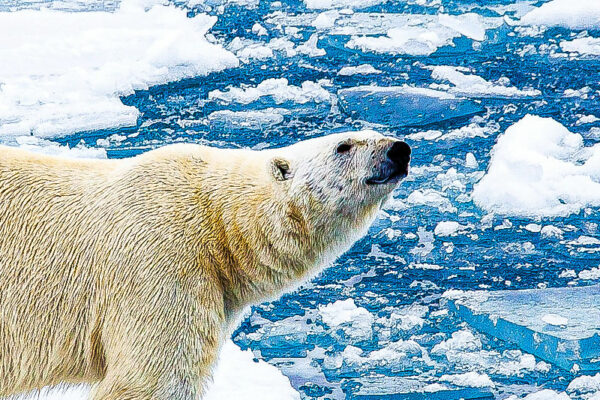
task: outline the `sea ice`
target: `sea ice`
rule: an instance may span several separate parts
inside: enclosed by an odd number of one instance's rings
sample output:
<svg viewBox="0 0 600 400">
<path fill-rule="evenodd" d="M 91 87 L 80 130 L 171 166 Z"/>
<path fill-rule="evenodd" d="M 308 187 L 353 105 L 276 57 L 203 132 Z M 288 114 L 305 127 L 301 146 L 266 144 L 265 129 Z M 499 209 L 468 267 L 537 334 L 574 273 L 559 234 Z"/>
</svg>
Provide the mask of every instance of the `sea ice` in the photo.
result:
<svg viewBox="0 0 600 400">
<path fill-rule="evenodd" d="M 497 338 L 516 344 L 522 349 L 566 370 L 596 371 L 600 369 L 600 303 L 600 286 L 483 292 L 449 293 L 445 295 L 450 309 L 456 313 L 474 328 Z"/>
<path fill-rule="evenodd" d="M 482 106 L 474 101 L 463 98 L 457 97 L 449 93 L 425 88 L 410 87 L 406 86 L 379 87 L 375 86 L 360 86 L 338 91 L 338 97 L 343 111 L 352 117 L 370 122 L 384 124 L 392 126 L 419 126 L 450 119 L 474 114 L 483 110 Z"/>
<path fill-rule="evenodd" d="M 239 65 L 237 58 L 220 46 L 208 42 L 205 36 L 217 18 L 201 14 L 189 19 L 185 10 L 170 6 L 157 5 L 147 10 L 137 0 L 123 0 L 115 12 L 98 11 L 68 12 L 46 9 L 0 13 L 0 119 L 0 135 L 18 135 L 57 136 L 79 131 L 134 125 L 139 113 L 135 107 L 123 105 L 119 97 L 150 86 L 218 71 Z"/>
<path fill-rule="evenodd" d="M 520 23 L 524 25 L 560 26 L 562 27 L 581 30 L 586 29 L 600 29 L 600 2 L 596 0 L 579 0 L 575 1 L 569 0 L 552 0 L 532 10 L 526 14 L 520 19 Z"/>
<path fill-rule="evenodd" d="M 383 72 L 375 68 L 369 64 L 362 64 L 358 66 L 350 66 L 341 68 L 338 72 L 338 75 L 344 76 L 359 75 L 364 75 L 379 74 Z"/>
<path fill-rule="evenodd" d="M 600 55 L 600 38 L 588 37 L 581 38 L 577 38 L 569 41 L 564 41 L 560 42 L 560 46 L 563 51 L 572 52 L 584 55 L 591 55 L 596 56 Z"/>
<path fill-rule="evenodd" d="M 519 89 L 515 87 L 507 86 L 508 82 L 501 80 L 497 82 L 490 82 L 477 75 L 471 74 L 465 74 L 463 70 L 457 67 L 447 66 L 437 66 L 428 68 L 432 70 L 432 77 L 438 80 L 450 82 L 452 86 L 445 84 L 435 84 L 431 85 L 432 88 L 446 90 L 451 93 L 461 96 L 480 98 L 506 98 L 519 97 L 523 98 L 536 97 L 541 95 L 540 91 L 536 89 Z"/>
<path fill-rule="evenodd" d="M 226 91 L 216 90 L 209 92 L 208 97 L 209 100 L 215 100 L 226 104 L 231 103 L 249 104 L 258 100 L 263 97 L 269 97 L 277 104 L 281 104 L 287 102 L 293 102 L 303 104 L 310 102 L 322 103 L 331 101 L 331 95 L 327 90 L 322 87 L 320 82 L 305 81 L 299 86 L 289 85 L 288 80 L 284 78 L 271 78 L 263 81 L 255 86 L 243 85 L 239 87 L 228 86 Z"/>
<path fill-rule="evenodd" d="M 456 386 L 450 383 L 446 384 L 432 383 L 420 376 L 392 377 L 374 376 L 355 380 L 359 385 L 359 390 L 350 398 L 358 400 L 455 400 L 462 399 L 466 400 L 479 399 L 492 399 L 493 395 L 489 388 L 485 387 L 462 387 Z"/>
<path fill-rule="evenodd" d="M 600 145 L 585 147 L 581 135 L 571 132 L 565 127 L 552 119 L 528 115 L 507 129 L 498 139 L 492 151 L 492 155 L 487 173 L 474 188 L 473 199 L 478 206 L 489 212 L 521 216 L 564 216 L 579 212 L 583 207 L 600 206 Z"/>
</svg>

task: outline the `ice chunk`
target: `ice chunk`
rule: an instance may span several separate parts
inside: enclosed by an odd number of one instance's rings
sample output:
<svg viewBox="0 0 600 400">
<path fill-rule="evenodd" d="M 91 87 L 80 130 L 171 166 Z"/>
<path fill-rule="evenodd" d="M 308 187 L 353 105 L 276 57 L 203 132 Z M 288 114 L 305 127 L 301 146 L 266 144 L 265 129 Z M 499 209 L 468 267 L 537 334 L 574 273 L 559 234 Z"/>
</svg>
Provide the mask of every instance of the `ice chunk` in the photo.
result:
<svg viewBox="0 0 600 400">
<path fill-rule="evenodd" d="M 285 102 L 293 102 L 303 104 L 310 102 L 314 102 L 318 103 L 331 101 L 331 94 L 323 88 L 319 82 L 305 81 L 299 86 L 289 85 L 287 79 L 283 78 L 273 79 L 267 79 L 255 86 L 242 85 L 241 87 L 237 87 L 229 86 L 226 91 L 215 90 L 208 93 L 208 100 L 217 100 L 224 103 L 232 103 L 249 104 L 258 100 L 263 97 L 269 97 L 277 104 L 281 104 Z"/>
<path fill-rule="evenodd" d="M 331 328 L 336 330 L 340 329 L 350 338 L 358 341 L 371 339 L 372 334 L 372 327 L 374 320 L 374 316 L 367 310 L 361 307 L 357 307 L 351 298 L 346 300 L 339 300 L 325 306 L 319 306 L 319 311 L 322 321 Z"/>
<path fill-rule="evenodd" d="M 600 290 L 599 286 L 483 292 L 471 292 L 450 296 L 448 301 L 449 307 L 474 328 L 502 340 L 514 343 L 522 349 L 564 369 L 590 371 L 600 370 Z"/>
<path fill-rule="evenodd" d="M 57 136 L 79 131 L 134 125 L 139 113 L 135 107 L 125 106 L 118 97 L 152 85 L 210 73 L 239 65 L 237 58 L 220 46 L 207 42 L 205 35 L 217 18 L 201 14 L 189 19 L 185 10 L 170 6 L 157 5 L 147 10 L 135 0 L 124 0 L 115 12 L 92 11 L 78 12 L 67 12 L 45 9 L 0 13 L 0 123 L 0 135 L 20 135 Z"/>
<path fill-rule="evenodd" d="M 211 127 L 221 129 L 226 128 L 235 129 L 244 128 L 254 130 L 261 130 L 267 127 L 281 123 L 284 119 L 284 115 L 289 114 L 289 110 L 270 108 L 270 109 L 247 111 L 234 111 L 226 110 L 216 111 L 208 115 L 207 119 Z"/>
<path fill-rule="evenodd" d="M 592 55 L 596 56 L 600 55 L 600 38 L 586 37 L 574 39 L 570 41 L 564 41 L 560 42 L 560 46 L 563 51 L 572 52 L 584 55 Z M 596 119 L 590 122 L 594 122 Z"/>
<path fill-rule="evenodd" d="M 454 94 L 463 96 L 484 98 L 489 97 L 498 98 L 527 97 L 536 97 L 541 95 L 540 91 L 536 89 L 525 89 L 521 90 L 507 85 L 509 83 L 507 79 L 492 83 L 479 76 L 471 74 L 465 74 L 463 70 L 457 67 L 447 66 L 430 67 L 434 79 L 450 82 L 454 86 L 444 85 L 432 85 L 432 88 L 447 90 Z"/>
<path fill-rule="evenodd" d="M 369 64 L 362 64 L 355 67 L 343 67 L 338 71 L 338 75 L 345 76 L 358 75 L 356 74 L 362 75 L 379 74 L 383 72 L 375 68 Z"/>
<path fill-rule="evenodd" d="M 550 118 L 544 118 L 528 115 L 505 131 L 499 138 L 492 151 L 492 155 L 487 173 L 474 188 L 473 199 L 477 205 L 490 212 L 522 216 L 564 216 L 579 212 L 583 207 L 600 206 L 600 145 L 585 147 L 581 135 L 572 133 L 559 123 Z"/>
<path fill-rule="evenodd" d="M 440 381 L 444 382 L 448 382 L 458 386 L 479 387 L 494 387 L 494 384 L 487 374 L 480 374 L 476 372 L 466 372 L 468 373 L 449 375 L 444 375 L 440 377 Z"/>
<path fill-rule="evenodd" d="M 489 388 L 462 387 L 458 387 L 449 383 L 443 385 L 436 383 L 432 383 L 421 377 L 380 377 L 376 376 L 356 380 L 359 386 L 358 391 L 354 393 L 351 398 L 359 400 L 425 400 L 492 399 L 493 395 Z"/>
<path fill-rule="evenodd" d="M 593 376 L 584 375 L 573 379 L 568 386 L 567 391 L 570 392 L 576 392 L 580 394 L 587 393 L 600 392 L 600 373 Z"/>
<path fill-rule="evenodd" d="M 459 231 L 463 230 L 468 227 L 455 221 L 442 221 L 437 224 L 434 230 L 434 234 L 437 236 L 452 236 L 456 235 Z"/>
<path fill-rule="evenodd" d="M 254 362 L 254 356 L 250 350 L 243 351 L 231 341 L 227 341 L 222 348 L 218 363 L 213 375 L 213 383 L 209 385 L 203 400 L 221 400 L 225 399 L 248 400 L 264 399 L 269 400 L 300 400 L 299 393 L 293 389 L 288 378 L 283 375 L 277 368 L 263 361 Z M 4 400 L 87 400 L 91 389 L 87 386 L 80 385 L 71 387 L 44 388 L 41 392 L 34 391 L 30 395 L 9 397 Z"/>
<path fill-rule="evenodd" d="M 583 30 L 584 29 L 600 29 L 600 2 L 596 0 L 579 0 L 575 1 L 567 0 L 552 0 L 529 12 L 521 18 L 520 23 L 524 25 L 532 25 L 559 26 L 567 28 Z"/>
<path fill-rule="evenodd" d="M 463 116 L 475 114 L 483 110 L 482 106 L 474 101 L 458 97 L 451 94 L 436 90 L 406 86 L 381 87 L 373 86 L 361 86 L 338 91 L 338 96 L 342 110 L 354 118 L 361 119 L 369 122 L 378 123 L 394 126 L 419 126 Z"/>
<path fill-rule="evenodd" d="M 352 34 L 351 39 L 346 43 L 346 47 L 370 52 L 396 54 L 408 54 L 418 56 L 429 55 L 435 52 L 442 46 L 454 46 L 453 39 L 463 36 L 473 40 L 480 41 L 484 40 L 486 29 L 497 27 L 503 22 L 500 18 L 486 18 L 474 13 L 459 15 L 448 15 L 442 14 L 437 17 L 433 16 L 409 14 L 405 15 L 389 16 L 385 14 L 371 14 L 374 19 L 378 19 L 379 27 L 385 35 L 379 36 L 371 36 L 380 32 L 371 29 L 366 32 L 362 29 L 352 29 L 352 19 L 357 20 L 359 16 L 353 16 L 348 22 L 342 21 L 332 33 L 337 34 Z"/>
<path fill-rule="evenodd" d="M 322 9 L 345 8 L 351 8 L 358 9 L 365 8 L 382 3 L 386 0 L 304 0 L 306 7 L 310 9 Z"/>
</svg>

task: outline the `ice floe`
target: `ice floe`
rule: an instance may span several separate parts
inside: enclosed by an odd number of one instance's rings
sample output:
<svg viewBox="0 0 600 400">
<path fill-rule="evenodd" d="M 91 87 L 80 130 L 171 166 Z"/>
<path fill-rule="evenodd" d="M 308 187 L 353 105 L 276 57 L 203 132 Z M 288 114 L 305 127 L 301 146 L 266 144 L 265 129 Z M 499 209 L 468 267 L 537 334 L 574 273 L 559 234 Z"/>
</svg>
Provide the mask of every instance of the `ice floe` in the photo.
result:
<svg viewBox="0 0 600 400">
<path fill-rule="evenodd" d="M 600 29 L 600 3 L 596 0 L 579 0 L 575 1 L 569 0 L 552 0 L 530 11 L 520 19 L 520 24 L 530 25 L 559 26 L 574 29 Z"/>
<path fill-rule="evenodd" d="M 474 188 L 473 197 L 476 204 L 488 211 L 523 216 L 563 216 L 579 212 L 583 207 L 600 205 L 600 145 L 585 147 L 580 134 L 570 132 L 567 128 L 552 119 L 528 115 L 507 129 L 498 139 L 492 151 L 492 155 L 487 173 Z"/>
<path fill-rule="evenodd" d="M 116 11 L 67 12 L 45 9 L 0 13 L 0 131 L 0 135 L 22 135 L 55 136 L 80 131 L 135 125 L 139 112 L 135 107 L 123 105 L 119 97 L 150 86 L 189 77 L 203 75 L 239 65 L 237 58 L 220 46 L 208 42 L 205 35 L 217 18 L 201 14 L 189 19 L 185 10 L 170 6 L 156 5 L 148 10 L 134 0 L 123 0 Z"/>
<path fill-rule="evenodd" d="M 285 102 L 292 102 L 302 104 L 310 102 L 315 102 L 319 103 L 331 101 L 331 95 L 319 82 L 305 81 L 299 86 L 290 85 L 287 79 L 283 78 L 271 78 L 263 81 L 256 86 L 244 85 L 237 87 L 229 86 L 225 91 L 217 90 L 209 92 L 208 99 L 225 103 L 232 103 L 249 104 L 258 100 L 263 97 L 269 97 L 277 104 L 281 104 Z"/>
<path fill-rule="evenodd" d="M 428 68 L 432 70 L 432 78 L 448 82 L 452 85 L 442 84 L 432 84 L 431 87 L 437 89 L 447 90 L 453 94 L 470 97 L 479 97 L 483 98 L 490 97 L 502 98 L 521 97 L 537 97 L 542 93 L 536 89 L 519 89 L 515 87 L 509 86 L 510 81 L 506 78 L 500 79 L 496 82 L 490 82 L 477 75 L 464 73 L 470 71 L 467 69 L 449 66 L 436 66 Z"/>
</svg>

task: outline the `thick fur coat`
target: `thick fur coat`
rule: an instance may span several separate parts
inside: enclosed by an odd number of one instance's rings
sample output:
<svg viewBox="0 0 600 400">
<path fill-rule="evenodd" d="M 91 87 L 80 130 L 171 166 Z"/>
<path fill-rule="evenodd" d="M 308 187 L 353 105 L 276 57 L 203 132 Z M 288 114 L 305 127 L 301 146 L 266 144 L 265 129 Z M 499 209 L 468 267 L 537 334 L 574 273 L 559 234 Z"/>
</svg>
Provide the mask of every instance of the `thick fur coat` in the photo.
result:
<svg viewBox="0 0 600 400">
<path fill-rule="evenodd" d="M 0 146 L 0 397 L 58 383 L 96 383 L 91 396 L 94 400 L 195 399 L 201 396 L 222 343 L 231 332 L 243 307 L 275 296 L 305 280 L 336 258 L 366 231 L 397 181 L 368 186 L 364 180 L 379 172 L 393 139 L 368 131 L 332 135 L 269 151 L 227 150 L 188 144 L 167 146 L 126 160 L 69 160 Z"/>
</svg>

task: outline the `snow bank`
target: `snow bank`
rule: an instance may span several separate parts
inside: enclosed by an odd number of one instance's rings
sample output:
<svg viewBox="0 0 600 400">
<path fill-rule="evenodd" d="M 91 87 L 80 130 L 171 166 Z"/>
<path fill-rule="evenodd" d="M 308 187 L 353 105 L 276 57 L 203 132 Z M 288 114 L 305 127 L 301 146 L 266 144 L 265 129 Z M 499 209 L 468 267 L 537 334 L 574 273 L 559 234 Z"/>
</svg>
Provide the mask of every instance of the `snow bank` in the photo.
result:
<svg viewBox="0 0 600 400">
<path fill-rule="evenodd" d="M 287 377 L 283 376 L 277 368 L 263 361 L 255 362 L 251 350 L 243 351 L 231 341 L 227 341 L 222 349 L 214 376 L 213 384 L 209 388 L 202 400 L 221 400 L 225 399 L 248 400 L 300 400 L 300 396 L 292 387 Z M 87 400 L 90 392 L 90 387 L 80 385 L 66 388 L 55 388 L 51 389 L 45 388 L 39 392 L 33 392 L 26 396 L 13 396 L 5 400 Z"/>
<path fill-rule="evenodd" d="M 436 66 L 430 68 L 434 79 L 451 82 L 452 86 L 446 85 L 431 85 L 435 89 L 445 89 L 454 94 L 475 97 L 535 97 L 541 94 L 540 90 L 530 89 L 520 90 L 515 87 L 507 86 L 510 82 L 505 78 L 493 83 L 486 80 L 479 76 L 471 74 L 465 74 L 463 69 L 459 67 L 445 66 Z"/>
<path fill-rule="evenodd" d="M 597 0 L 579 0 L 575 1 L 569 0 L 553 0 L 529 12 L 521 18 L 520 23 L 524 25 L 533 25 L 556 26 L 579 30 L 588 29 L 600 29 L 600 2 Z"/>
<path fill-rule="evenodd" d="M 125 106 L 118 97 L 130 94 L 135 90 L 188 77 L 203 75 L 238 65 L 238 58 L 221 47 L 207 42 L 205 35 L 217 18 L 201 14 L 193 18 L 187 18 L 186 11 L 172 6 L 157 5 L 147 10 L 135 0 L 124 0 L 115 12 L 78 12 L 74 13 L 45 9 L 0 13 L 0 123 L 0 135 L 22 135 L 55 136 L 80 131 L 134 125 L 139 113 L 136 108 Z"/>
<path fill-rule="evenodd" d="M 528 115 L 508 129 L 499 138 L 492 151 L 492 156 L 487 173 L 474 188 L 473 199 L 478 206 L 488 211 L 520 216 L 564 216 L 579 212 L 583 207 L 600 205 L 600 145 L 584 147 L 581 135 L 569 132 L 567 128 L 552 119 Z"/>
</svg>

